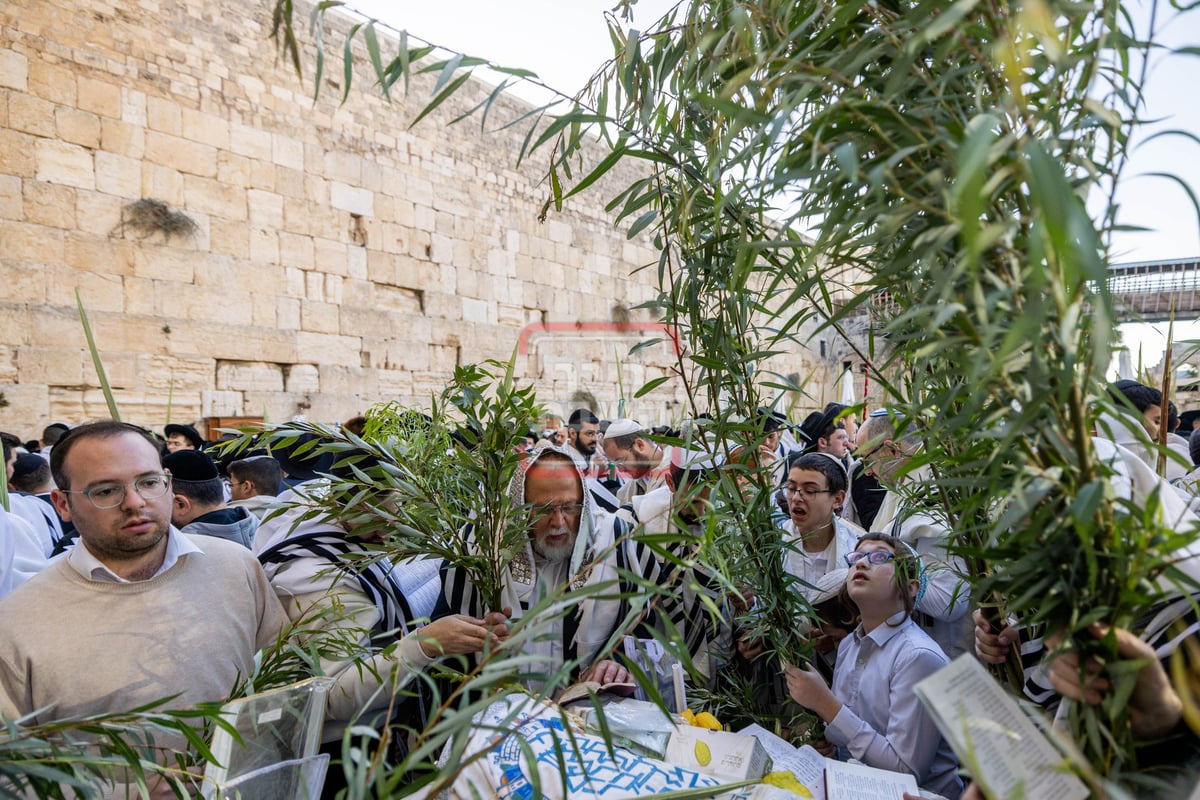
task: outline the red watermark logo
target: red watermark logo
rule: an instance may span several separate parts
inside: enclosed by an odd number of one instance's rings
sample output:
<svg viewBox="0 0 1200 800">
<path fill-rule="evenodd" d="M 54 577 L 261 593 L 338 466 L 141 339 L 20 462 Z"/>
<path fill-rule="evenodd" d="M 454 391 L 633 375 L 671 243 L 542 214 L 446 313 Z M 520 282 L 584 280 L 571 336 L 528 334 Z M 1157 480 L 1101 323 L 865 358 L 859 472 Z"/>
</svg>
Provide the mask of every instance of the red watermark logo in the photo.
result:
<svg viewBox="0 0 1200 800">
<path fill-rule="evenodd" d="M 682 349 L 680 337 L 675 327 L 661 322 L 623 322 L 601 321 L 592 322 L 577 321 L 573 322 L 544 322 L 528 324 L 522 328 L 519 336 L 517 350 L 520 355 L 529 355 L 530 340 L 535 336 L 541 334 L 604 333 L 627 333 L 660 332 L 671 341 L 676 356 L 681 355 Z"/>
</svg>

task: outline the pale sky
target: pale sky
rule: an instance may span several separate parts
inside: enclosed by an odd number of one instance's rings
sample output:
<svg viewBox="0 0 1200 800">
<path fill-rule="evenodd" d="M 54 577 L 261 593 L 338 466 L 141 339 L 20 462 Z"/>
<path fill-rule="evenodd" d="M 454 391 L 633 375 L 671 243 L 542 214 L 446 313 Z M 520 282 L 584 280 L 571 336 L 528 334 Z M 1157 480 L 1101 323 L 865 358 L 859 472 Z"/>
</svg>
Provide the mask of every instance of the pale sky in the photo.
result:
<svg viewBox="0 0 1200 800">
<path fill-rule="evenodd" d="M 616 0 L 436 0 L 414 4 L 397 0 L 349 0 L 348 5 L 438 45 L 492 60 L 500 65 L 531 69 L 546 83 L 570 94 L 575 93 L 612 53 L 604 16 Z M 1200 143 L 1177 137 L 1156 140 L 1135 149 L 1118 190 L 1119 223 L 1150 228 L 1151 232 L 1115 234 L 1112 250 L 1113 263 L 1200 257 L 1200 223 L 1184 188 L 1167 179 L 1150 176 L 1159 171 L 1177 173 L 1200 199 Z M 1200 89 L 1200 57 L 1174 56 L 1153 60 L 1146 91 L 1146 118 L 1161 120 L 1138 134 L 1142 141 L 1158 129 L 1181 128 L 1200 138 L 1200 104 L 1194 100 Z M 1200 11 L 1180 15 L 1164 0 L 1159 0 L 1156 28 L 1158 40 L 1167 46 L 1200 45 Z M 1158 363 L 1165 336 L 1148 326 L 1121 326 L 1134 357 L 1141 346 L 1147 364 Z M 676 4 L 676 0 L 640 0 L 635 7 L 634 28 L 645 29 Z M 1140 5 L 1143 26 L 1149 21 L 1148 0 Z M 1091 208 L 1096 212 L 1098 198 L 1092 198 Z"/>
</svg>

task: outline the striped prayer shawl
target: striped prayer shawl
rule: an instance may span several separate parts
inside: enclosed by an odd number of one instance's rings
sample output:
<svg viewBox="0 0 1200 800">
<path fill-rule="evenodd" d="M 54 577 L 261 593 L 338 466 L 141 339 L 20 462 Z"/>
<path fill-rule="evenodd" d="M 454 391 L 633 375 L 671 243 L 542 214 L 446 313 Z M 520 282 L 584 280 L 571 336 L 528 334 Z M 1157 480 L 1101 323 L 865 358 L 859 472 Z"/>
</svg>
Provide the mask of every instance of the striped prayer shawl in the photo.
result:
<svg viewBox="0 0 1200 800">
<path fill-rule="evenodd" d="M 313 532 L 292 536 L 270 547 L 258 556 L 263 565 L 285 563 L 296 559 L 316 557 L 356 579 L 365 595 L 370 598 L 380 612 L 381 618 L 377 629 L 388 641 L 400 638 L 406 633 L 413 616 L 410 606 L 399 584 L 392 565 L 385 557 L 371 558 L 371 553 L 360 545 L 332 532 Z"/>
</svg>

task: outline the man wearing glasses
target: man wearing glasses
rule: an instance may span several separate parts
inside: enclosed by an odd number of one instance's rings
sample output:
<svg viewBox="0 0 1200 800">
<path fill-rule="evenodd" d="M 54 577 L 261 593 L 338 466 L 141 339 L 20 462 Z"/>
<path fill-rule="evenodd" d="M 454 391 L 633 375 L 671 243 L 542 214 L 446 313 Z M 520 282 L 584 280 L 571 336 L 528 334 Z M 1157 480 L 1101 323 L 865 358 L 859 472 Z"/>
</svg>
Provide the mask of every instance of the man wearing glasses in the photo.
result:
<svg viewBox="0 0 1200 800">
<path fill-rule="evenodd" d="M 634 571 L 653 581 L 660 575 L 660 566 L 652 550 L 628 534 L 628 524 L 609 515 L 598 515 L 577 463 L 566 448 L 544 441 L 536 446 L 524 470 L 517 473 L 508 492 L 516 501 L 529 506 L 529 540 L 510 561 L 502 596 L 502 609 L 484 608 L 482 598 L 464 570 L 447 566 L 443 572 L 444 597 L 433 617 L 456 613 L 482 618 L 489 611 L 505 611 L 514 621 L 533 612 L 547 598 L 566 596 L 585 587 L 612 586 L 612 590 L 580 599 L 578 609 L 545 620 L 547 635 L 523 642 L 521 653 L 537 657 L 537 661 L 524 667 L 530 688 L 542 689 L 546 677 L 567 664 L 580 664 L 581 679 L 610 683 L 630 682 L 630 673 L 602 650 L 629 608 L 617 595 L 634 589 L 622 575 Z"/>
<path fill-rule="evenodd" d="M 904 420 L 884 408 L 871 413 L 857 432 L 857 451 L 866 472 L 874 474 L 888 490 L 871 527 L 871 531 L 890 534 L 911 546 L 920 557 L 928 570 L 927 588 L 912 616 L 952 659 L 973 647 L 969 586 L 959 577 L 966 569 L 961 558 L 948 556 L 945 547 L 951 530 L 937 513 L 937 505 L 923 484 L 931 478 L 928 467 L 915 465 L 912 460 L 924 446 L 920 438 L 903 432 Z"/>
<path fill-rule="evenodd" d="M 246 548 L 228 541 L 182 534 L 170 524 L 172 505 L 171 478 L 160 465 L 158 446 L 148 434 L 134 426 L 111 420 L 76 427 L 54 447 L 50 461 L 57 488 L 51 497 L 61 517 L 74 523 L 79 534 L 78 544 L 0 602 L 0 713 L 9 719 L 38 712 L 31 722 L 124 711 L 170 697 L 173 709 L 227 698 L 237 680 L 253 674 L 255 652 L 274 642 L 286 618 L 256 559 Z M 184 742 L 158 742 L 181 750 Z"/>
</svg>

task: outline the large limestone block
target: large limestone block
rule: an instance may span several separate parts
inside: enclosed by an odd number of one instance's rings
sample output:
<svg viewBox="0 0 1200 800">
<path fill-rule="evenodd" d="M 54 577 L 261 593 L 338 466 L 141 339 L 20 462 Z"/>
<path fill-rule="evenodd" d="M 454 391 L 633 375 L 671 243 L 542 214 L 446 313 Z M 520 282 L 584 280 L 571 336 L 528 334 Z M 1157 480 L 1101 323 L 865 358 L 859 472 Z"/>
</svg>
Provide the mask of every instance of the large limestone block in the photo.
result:
<svg viewBox="0 0 1200 800">
<path fill-rule="evenodd" d="M 36 141 L 37 175 L 38 180 L 93 190 L 95 186 L 95 172 L 93 154 L 85 148 L 73 144 L 46 139 Z"/>
<path fill-rule="evenodd" d="M 37 438 L 44 426 L 52 421 L 50 397 L 50 388 L 44 385 L 30 383 L 0 386 L 0 390 L 7 404 L 0 407 L 0 428 L 17 434 L 23 438 Z M 60 420 L 65 419 L 75 420 L 79 417 L 56 417 Z"/>
<path fill-rule="evenodd" d="M 101 132 L 100 118 L 89 112 L 71 108 L 60 107 L 55 110 L 55 131 L 59 139 L 91 149 L 99 147 Z"/>
<path fill-rule="evenodd" d="M 147 390 L 142 374 L 137 369 L 138 358 L 136 354 L 103 347 L 100 354 L 107 381 L 112 388 L 124 390 L 128 389 Z M 83 373 L 83 386 L 97 388 L 102 386 L 90 353 L 85 347 L 79 350 L 84 360 Z"/>
<path fill-rule="evenodd" d="M 146 162 L 142 162 L 142 196 L 159 200 L 175 207 L 181 206 L 185 202 L 183 174 L 176 169 Z"/>
<path fill-rule="evenodd" d="M 374 193 L 368 190 L 349 185 L 338 181 L 333 181 L 330 185 L 330 203 L 335 208 L 365 217 L 374 216 Z"/>
<path fill-rule="evenodd" d="M 15 383 L 18 377 L 17 356 L 19 348 L 16 346 L 0 344 L 0 383 Z M 3 310 L 0 308 L 0 335 L 5 331 L 3 319 Z"/>
<path fill-rule="evenodd" d="M 424 309 L 427 316 L 436 319 L 444 319 L 457 320 L 462 318 L 463 305 L 460 298 L 448 293 L 433 291 L 429 291 L 424 294 Z"/>
<path fill-rule="evenodd" d="M 242 222 L 248 218 L 246 191 L 240 188 L 220 181 L 189 174 L 184 174 L 184 194 L 187 206 L 224 219 Z"/>
<path fill-rule="evenodd" d="M 396 256 L 394 260 L 395 270 L 395 277 L 393 281 L 396 285 L 413 289 L 429 289 L 434 288 L 440 272 L 438 265 L 430 261 L 402 254 Z"/>
<path fill-rule="evenodd" d="M 301 360 L 322 365 L 360 364 L 361 339 L 357 337 L 314 332 L 300 330 L 295 335 L 295 350 L 297 358 L 289 360 Z"/>
<path fill-rule="evenodd" d="M 412 372 L 408 370 L 383 369 L 378 371 L 378 401 L 384 401 L 395 400 L 403 403 L 410 404 L 413 393 L 413 383 Z"/>
<path fill-rule="evenodd" d="M 15 261 L 0 261 L 0 286 L 3 286 L 3 297 L 5 301 L 37 304 L 45 303 L 47 289 L 45 269 L 39 264 L 47 262 L 36 262 L 22 263 Z"/>
<path fill-rule="evenodd" d="M 119 232 L 122 218 L 122 209 L 126 199 L 94 191 L 80 189 L 76 195 L 76 214 L 80 231 L 106 237 Z"/>
<path fill-rule="evenodd" d="M 216 386 L 218 390 L 243 392 L 248 391 L 281 392 L 284 388 L 283 370 L 281 365 L 263 362 L 237 362 L 223 361 L 216 364 Z"/>
<path fill-rule="evenodd" d="M 277 307 L 277 298 L 267 294 L 254 292 L 249 294 L 252 310 L 251 324 L 256 327 L 269 328 L 276 328 L 278 324 Z"/>
<path fill-rule="evenodd" d="M 8 220 L 17 220 L 22 218 L 23 210 L 23 197 L 22 180 L 16 176 L 0 174 L 0 218 Z"/>
<path fill-rule="evenodd" d="M 217 115 L 184 107 L 181 111 L 181 134 L 183 138 L 224 150 L 229 150 L 231 139 L 229 121 Z"/>
<path fill-rule="evenodd" d="M 270 133 L 261 129 L 235 121 L 230 124 L 230 149 L 235 153 L 262 162 L 270 162 L 272 158 L 272 137 Z"/>
<path fill-rule="evenodd" d="M 177 248 L 170 245 L 157 245 L 148 241 L 141 244 L 133 253 L 133 274 L 138 277 L 180 284 L 191 284 L 195 279 L 195 267 L 198 260 L 195 254 Z"/>
<path fill-rule="evenodd" d="M 333 334 L 341 332 L 339 317 L 339 307 L 335 304 L 309 300 L 301 300 L 301 327 L 306 332 Z"/>
<path fill-rule="evenodd" d="M 329 425 L 335 425 L 361 413 L 374 399 L 361 393 L 346 393 L 344 394 L 321 394 L 310 399 L 305 414 L 308 419 L 321 422 Z"/>
<path fill-rule="evenodd" d="M 420 372 L 445 368 L 445 364 L 433 362 L 433 352 L 436 348 L 420 341 L 394 339 L 386 342 L 386 359 L 385 368 L 391 370 L 401 370 L 411 372 Z"/>
<path fill-rule="evenodd" d="M 266 330 L 249 326 L 226 323 L 222 324 L 200 321 L 172 320 L 168 352 L 181 355 L 194 355 L 201 354 L 219 359 L 238 360 L 252 360 L 288 363 L 297 361 L 298 335 L 290 331 Z"/>
<path fill-rule="evenodd" d="M 302 236 L 286 231 L 279 231 L 280 259 L 282 264 L 288 267 L 304 269 L 311 269 L 315 267 L 313 241 L 310 236 Z"/>
<path fill-rule="evenodd" d="M 287 135 L 276 133 L 272 135 L 272 160 L 277 165 L 302 172 L 304 168 L 304 152 L 303 143 Z"/>
<path fill-rule="evenodd" d="M 147 127 L 152 131 L 174 137 L 180 137 L 182 127 L 180 106 L 170 98 L 150 96 L 147 100 Z"/>
<path fill-rule="evenodd" d="M 468 323 L 476 323 L 487 324 L 488 320 L 491 316 L 491 303 L 484 300 L 477 300 L 472 297 L 462 297 L 462 319 Z"/>
<path fill-rule="evenodd" d="M 250 243 L 249 230 L 243 222 L 224 219 L 215 217 L 208 220 L 211 232 L 210 247 L 212 253 L 243 261 L 250 259 Z"/>
<path fill-rule="evenodd" d="M 201 400 L 200 404 L 202 416 L 208 417 L 213 416 L 241 416 L 256 413 L 252 410 L 245 407 L 243 393 L 239 391 L 206 390 L 201 392 Z"/>
<path fill-rule="evenodd" d="M 276 328 L 281 331 L 293 331 L 300 329 L 300 317 L 301 300 L 297 298 L 280 297 L 275 299 L 275 310 Z"/>
<path fill-rule="evenodd" d="M 281 228 L 284 224 L 284 199 L 278 193 L 252 189 L 247 192 L 248 212 L 248 218 L 251 225 L 263 228 Z"/>
<path fill-rule="evenodd" d="M 266 264 L 277 264 L 280 260 L 280 250 L 278 233 L 273 229 L 250 229 L 249 234 L 249 258 L 255 265 Z"/>
<path fill-rule="evenodd" d="M 139 159 L 98 150 L 95 157 L 96 186 L 97 191 L 128 198 L 138 196 L 142 183 L 142 165 Z"/>
<path fill-rule="evenodd" d="M 251 161 L 247 158 L 229 153 L 223 150 L 218 152 L 217 163 L 217 180 L 225 184 L 241 189 L 245 189 L 251 186 L 252 178 Z"/>
<path fill-rule="evenodd" d="M 148 162 L 171 168 L 185 174 L 213 178 L 217 175 L 217 149 L 214 147 L 156 131 L 150 130 L 145 133 L 145 158 Z"/>
<path fill-rule="evenodd" d="M 368 252 L 366 247 L 358 246 L 350 246 L 347 251 L 347 274 L 351 279 L 364 280 L 368 278 Z"/>
<path fill-rule="evenodd" d="M 75 295 L 76 289 L 88 313 L 109 312 L 122 313 L 125 308 L 123 280 L 120 276 L 80 271 L 64 266 L 48 267 L 46 297 L 48 302 L 58 306 L 69 307 L 75 303 Z"/>
<path fill-rule="evenodd" d="M 346 275 L 348 271 L 348 258 L 347 251 L 349 247 L 346 243 L 321 237 L 314 237 L 313 241 L 314 251 L 314 261 L 317 268 L 323 272 L 335 275 Z"/>
<path fill-rule="evenodd" d="M 46 100 L 31 95 L 21 94 L 10 94 L 8 100 L 8 124 L 12 129 L 40 137 L 53 137 L 55 133 L 54 105 Z"/>
<path fill-rule="evenodd" d="M 17 354 L 17 365 L 20 370 L 22 382 L 53 385 L 79 385 L 84 383 L 83 359 L 80 349 L 36 347 L 21 347 Z"/>
<path fill-rule="evenodd" d="M 347 366 L 340 364 L 324 363 L 319 365 L 321 388 L 321 395 L 338 394 L 361 397 L 374 397 L 378 392 L 377 370 Z"/>
<path fill-rule="evenodd" d="M 361 282 L 349 281 L 343 286 L 343 301 L 349 305 L 360 305 L 395 314 L 406 315 L 420 315 L 422 311 L 422 301 L 419 293 L 407 289 Z"/>
<path fill-rule="evenodd" d="M 77 85 L 77 100 L 80 109 L 108 118 L 119 118 L 121 110 L 121 96 L 120 87 L 113 83 L 86 77 L 81 75 L 76 79 Z"/>
<path fill-rule="evenodd" d="M 391 314 L 387 309 L 366 307 L 355 305 L 343 305 L 340 309 L 340 333 L 344 335 L 363 337 L 377 337 L 387 334 L 391 329 Z"/>
<path fill-rule="evenodd" d="M 190 396 L 213 386 L 216 362 L 213 358 L 200 356 L 186 357 L 155 354 L 135 354 L 135 367 L 138 377 L 138 384 L 149 393 L 157 393 L 165 395 Z"/>
<path fill-rule="evenodd" d="M 315 364 L 293 364 L 289 365 L 282 365 L 282 370 L 285 380 L 285 389 L 287 393 L 294 394 L 315 393 L 321 391 L 320 376 L 319 370 Z"/>
<path fill-rule="evenodd" d="M 28 87 L 29 64 L 26 56 L 11 49 L 0 50 L 0 86 L 21 92 L 25 92 Z"/>
<path fill-rule="evenodd" d="M 69 186 L 33 180 L 25 180 L 23 187 L 23 209 L 24 219 L 30 223 L 69 230 L 76 228 L 76 190 Z"/>
</svg>

